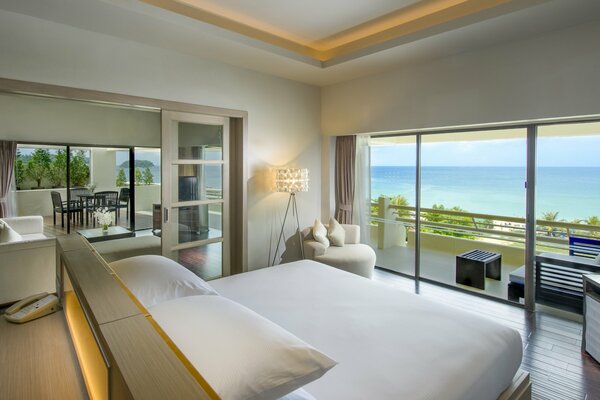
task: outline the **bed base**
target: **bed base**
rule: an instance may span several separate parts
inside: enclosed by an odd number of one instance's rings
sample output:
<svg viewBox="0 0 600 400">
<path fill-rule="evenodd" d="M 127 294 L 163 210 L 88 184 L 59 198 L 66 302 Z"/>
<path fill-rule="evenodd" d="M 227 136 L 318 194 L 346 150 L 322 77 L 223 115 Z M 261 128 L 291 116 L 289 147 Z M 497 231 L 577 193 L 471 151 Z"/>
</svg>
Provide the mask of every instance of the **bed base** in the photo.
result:
<svg viewBox="0 0 600 400">
<path fill-rule="evenodd" d="M 528 372 L 519 369 L 515 375 L 510 385 L 498 398 L 498 400 L 531 400 L 531 384 Z"/>
</svg>

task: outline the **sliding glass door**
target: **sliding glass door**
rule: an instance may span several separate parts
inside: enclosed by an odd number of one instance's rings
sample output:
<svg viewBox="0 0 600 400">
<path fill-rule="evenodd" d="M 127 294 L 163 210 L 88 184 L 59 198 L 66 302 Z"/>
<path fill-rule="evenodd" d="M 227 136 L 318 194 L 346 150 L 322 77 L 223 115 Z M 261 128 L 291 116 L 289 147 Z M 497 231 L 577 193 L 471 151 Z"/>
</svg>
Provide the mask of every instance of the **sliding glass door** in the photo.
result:
<svg viewBox="0 0 600 400">
<path fill-rule="evenodd" d="M 377 252 L 377 265 L 383 268 L 414 277 L 415 271 L 415 217 L 416 195 L 416 164 L 417 148 L 415 135 L 398 136 L 371 138 L 369 142 L 371 166 L 370 173 L 371 219 L 370 217 L 368 243 Z"/>
<path fill-rule="evenodd" d="M 229 156 L 229 123 L 228 118 L 194 114 L 163 111 L 162 164 L 162 242 L 163 254 L 177 261 L 205 279 L 214 278 L 229 274 Z"/>
<path fill-rule="evenodd" d="M 520 272 L 525 260 L 526 158 L 526 129 L 503 129 L 422 135 L 421 157 L 421 221 L 420 242 L 421 278 L 498 298 L 519 301 L 523 296 L 509 296 L 510 275 Z"/>
<path fill-rule="evenodd" d="M 581 313 L 582 309 L 581 296 L 582 286 L 581 273 L 594 270 L 594 259 L 600 250 L 600 158 L 598 154 L 600 147 L 600 121 L 590 123 L 576 123 L 542 126 L 538 128 L 536 179 L 537 186 L 536 203 L 537 224 L 536 229 L 536 248 L 538 273 L 539 277 L 536 282 L 537 301 L 542 304 L 564 308 Z"/>
</svg>

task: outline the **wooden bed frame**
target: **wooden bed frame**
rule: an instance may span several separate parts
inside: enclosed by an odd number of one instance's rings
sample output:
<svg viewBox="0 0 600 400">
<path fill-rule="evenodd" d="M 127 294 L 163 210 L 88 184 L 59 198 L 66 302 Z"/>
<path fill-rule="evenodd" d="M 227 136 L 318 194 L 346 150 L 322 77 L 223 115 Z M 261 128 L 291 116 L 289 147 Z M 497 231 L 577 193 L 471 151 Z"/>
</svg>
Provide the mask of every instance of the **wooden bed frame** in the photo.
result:
<svg viewBox="0 0 600 400">
<path fill-rule="evenodd" d="M 109 386 L 101 389 L 103 399 L 161 399 L 166 392 L 180 399 L 195 399 L 218 400 L 218 396 L 148 314 L 142 306 L 111 271 L 106 262 L 85 240 L 77 235 L 58 237 L 57 256 L 57 290 L 63 304 L 88 392 L 92 395 L 93 378 L 89 370 L 102 370 L 102 380 Z M 508 388 L 499 396 L 497 400 L 531 400 L 531 385 L 528 372 L 519 369 Z M 97 348 L 92 350 L 96 355 L 96 366 L 90 361 L 89 350 L 78 345 L 82 340 Z"/>
<path fill-rule="evenodd" d="M 498 397 L 498 400 L 531 400 L 531 384 L 530 380 L 529 373 L 520 369 L 519 369 L 516 374 L 512 381 L 510 386 Z"/>
</svg>

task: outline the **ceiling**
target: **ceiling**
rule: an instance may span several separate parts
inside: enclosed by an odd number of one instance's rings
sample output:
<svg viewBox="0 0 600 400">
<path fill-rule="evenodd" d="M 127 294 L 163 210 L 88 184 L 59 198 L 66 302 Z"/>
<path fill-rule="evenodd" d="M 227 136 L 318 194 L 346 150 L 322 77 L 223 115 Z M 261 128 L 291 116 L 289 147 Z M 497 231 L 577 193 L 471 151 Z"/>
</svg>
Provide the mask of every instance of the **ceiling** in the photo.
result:
<svg viewBox="0 0 600 400">
<path fill-rule="evenodd" d="M 510 42 L 600 19 L 600 1 L 594 0 L 305 0 L 22 0 L 0 0 L 0 9 L 35 17 L 87 30 L 214 60 L 314 85 L 324 86 L 400 67 Z"/>
<path fill-rule="evenodd" d="M 326 0 L 283 1 L 263 0 L 181 0 L 181 2 L 237 20 L 251 26 L 260 27 L 267 31 L 301 42 L 315 42 L 384 15 L 413 4 L 421 2 L 420 0 Z"/>
</svg>

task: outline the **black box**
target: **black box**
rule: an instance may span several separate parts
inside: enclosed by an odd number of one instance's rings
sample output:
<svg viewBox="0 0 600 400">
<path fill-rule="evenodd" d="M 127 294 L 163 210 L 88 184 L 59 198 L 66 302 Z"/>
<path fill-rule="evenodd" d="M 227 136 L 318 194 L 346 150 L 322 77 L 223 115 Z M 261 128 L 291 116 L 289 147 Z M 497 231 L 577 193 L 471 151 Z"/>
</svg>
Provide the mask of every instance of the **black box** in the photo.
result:
<svg viewBox="0 0 600 400">
<path fill-rule="evenodd" d="M 479 250 L 472 250 L 456 256 L 456 283 L 474 287 L 485 290 L 485 277 L 497 280 L 501 280 L 501 254 Z"/>
</svg>

